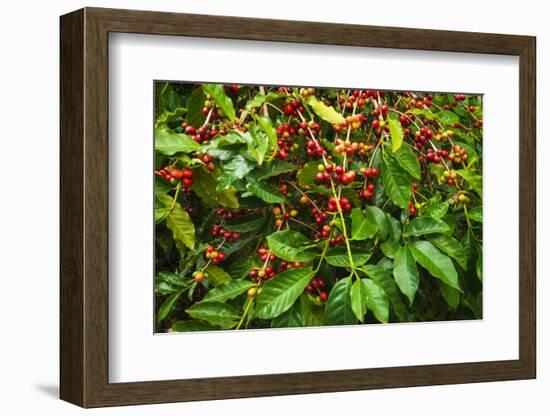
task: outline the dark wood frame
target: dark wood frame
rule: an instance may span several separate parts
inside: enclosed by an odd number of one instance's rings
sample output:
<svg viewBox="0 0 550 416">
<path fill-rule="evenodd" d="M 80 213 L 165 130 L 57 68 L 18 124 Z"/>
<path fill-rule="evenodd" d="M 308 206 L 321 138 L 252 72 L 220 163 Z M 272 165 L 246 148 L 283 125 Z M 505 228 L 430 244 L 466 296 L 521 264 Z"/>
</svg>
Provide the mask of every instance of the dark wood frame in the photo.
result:
<svg viewBox="0 0 550 416">
<path fill-rule="evenodd" d="M 91 8 L 85 8 L 60 17 L 61 35 L 61 193 L 60 344 L 61 376 L 60 395 L 63 400 L 85 407 L 92 407 L 277 395 L 345 391 L 369 389 L 536 378 L 536 327 L 535 323 L 536 207 L 535 129 L 536 125 L 536 42 L 535 37 L 305 22 Z M 517 360 L 300 373 L 127 383 L 108 383 L 108 36 L 109 32 L 119 32 L 288 42 L 512 55 L 520 57 L 520 144 L 520 191 L 519 356 Z"/>
</svg>

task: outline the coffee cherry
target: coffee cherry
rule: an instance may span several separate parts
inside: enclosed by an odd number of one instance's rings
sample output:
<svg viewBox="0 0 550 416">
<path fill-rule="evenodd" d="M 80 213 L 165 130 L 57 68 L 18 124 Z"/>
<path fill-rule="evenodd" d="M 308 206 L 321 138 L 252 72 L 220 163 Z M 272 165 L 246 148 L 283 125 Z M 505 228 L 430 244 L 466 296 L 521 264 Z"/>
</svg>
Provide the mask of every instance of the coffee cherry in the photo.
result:
<svg viewBox="0 0 550 416">
<path fill-rule="evenodd" d="M 198 283 L 202 281 L 204 277 L 204 273 L 199 271 L 195 271 L 197 272 L 193 273 L 194 279 L 196 283 Z"/>
</svg>

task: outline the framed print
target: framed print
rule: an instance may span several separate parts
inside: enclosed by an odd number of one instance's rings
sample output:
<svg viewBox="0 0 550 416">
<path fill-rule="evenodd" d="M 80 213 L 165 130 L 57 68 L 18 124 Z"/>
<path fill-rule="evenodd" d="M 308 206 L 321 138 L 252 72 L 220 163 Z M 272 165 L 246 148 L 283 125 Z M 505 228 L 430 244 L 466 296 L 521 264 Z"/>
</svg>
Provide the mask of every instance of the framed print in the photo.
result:
<svg viewBox="0 0 550 416">
<path fill-rule="evenodd" d="M 88 8 L 61 17 L 61 399 L 85 407 L 92 407 L 523 379 L 536 377 L 535 288 L 535 37 Z"/>
</svg>

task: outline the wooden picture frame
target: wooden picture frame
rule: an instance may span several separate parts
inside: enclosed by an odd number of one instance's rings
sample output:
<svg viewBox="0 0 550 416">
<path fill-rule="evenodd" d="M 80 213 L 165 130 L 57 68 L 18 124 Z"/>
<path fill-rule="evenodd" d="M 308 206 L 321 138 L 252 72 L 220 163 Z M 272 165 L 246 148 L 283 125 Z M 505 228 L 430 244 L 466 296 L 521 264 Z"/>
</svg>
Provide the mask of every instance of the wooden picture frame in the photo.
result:
<svg viewBox="0 0 550 416">
<path fill-rule="evenodd" d="M 83 407 L 92 407 L 295 394 L 348 391 L 368 389 L 527 379 L 536 377 L 536 305 L 535 300 L 536 268 L 536 114 L 536 42 L 535 37 L 367 26 L 138 11 L 85 8 L 60 17 L 61 35 L 61 197 L 60 340 L 61 378 L 60 395 L 62 399 Z M 520 159 L 520 192 L 519 345 L 519 359 L 515 360 L 281 374 L 127 383 L 109 383 L 108 373 L 108 36 L 110 32 L 305 43 L 509 55 L 518 56 L 520 69 L 519 143 Z"/>
</svg>

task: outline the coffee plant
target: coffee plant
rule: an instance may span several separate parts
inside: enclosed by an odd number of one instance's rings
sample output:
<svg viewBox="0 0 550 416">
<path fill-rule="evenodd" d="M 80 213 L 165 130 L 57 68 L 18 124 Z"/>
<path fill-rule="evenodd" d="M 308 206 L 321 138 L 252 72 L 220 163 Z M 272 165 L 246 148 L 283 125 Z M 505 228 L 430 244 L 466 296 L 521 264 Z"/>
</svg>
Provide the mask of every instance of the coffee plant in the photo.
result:
<svg viewBox="0 0 550 416">
<path fill-rule="evenodd" d="M 470 95 L 366 90 L 156 82 L 155 87 L 155 284 L 157 332 L 269 328 L 477 319 L 482 317 L 482 96 Z"/>
</svg>

